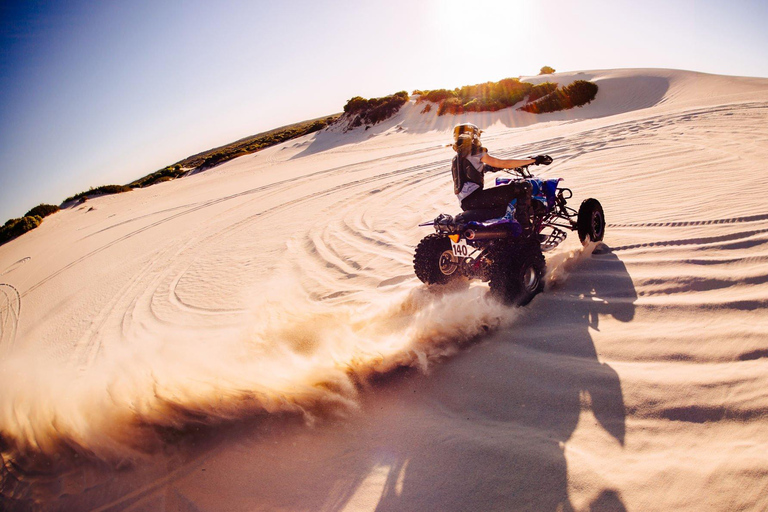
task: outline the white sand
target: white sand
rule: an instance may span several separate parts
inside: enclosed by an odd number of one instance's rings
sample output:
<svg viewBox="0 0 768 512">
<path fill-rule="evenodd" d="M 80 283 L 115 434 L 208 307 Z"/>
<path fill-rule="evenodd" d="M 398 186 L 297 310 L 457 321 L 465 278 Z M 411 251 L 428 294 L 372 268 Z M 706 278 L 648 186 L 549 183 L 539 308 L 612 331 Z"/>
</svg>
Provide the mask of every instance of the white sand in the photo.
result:
<svg viewBox="0 0 768 512">
<path fill-rule="evenodd" d="M 718 76 L 671 70 L 635 69 L 552 75 L 549 80 L 591 79 L 601 87 L 595 102 L 581 109 L 537 116 L 513 110 L 454 117 L 420 113 L 423 105 L 408 104 L 395 118 L 368 130 L 330 130 L 300 138 L 193 176 L 120 195 L 97 198 L 47 218 L 39 228 L 0 248 L 0 426 L 3 436 L 2 506 L 9 509 L 94 510 L 763 510 L 768 508 L 768 205 L 768 80 Z M 574 234 L 547 260 L 552 275 L 546 291 L 524 309 L 510 310 L 488 301 L 483 284 L 445 294 L 430 293 L 412 274 L 413 247 L 431 230 L 416 225 L 457 208 L 448 171 L 450 128 L 463 120 L 480 124 L 490 153 L 504 158 L 550 153 L 556 160 L 540 174 L 563 177 L 575 194 L 573 205 L 590 196 L 602 201 L 609 224 L 604 246 L 584 252 Z"/>
</svg>

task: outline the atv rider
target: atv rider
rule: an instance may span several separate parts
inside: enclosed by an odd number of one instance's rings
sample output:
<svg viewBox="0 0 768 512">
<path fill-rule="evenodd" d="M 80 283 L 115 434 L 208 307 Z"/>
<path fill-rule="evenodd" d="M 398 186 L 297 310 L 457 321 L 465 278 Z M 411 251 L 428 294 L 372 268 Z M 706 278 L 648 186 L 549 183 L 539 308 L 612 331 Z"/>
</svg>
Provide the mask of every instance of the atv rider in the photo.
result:
<svg viewBox="0 0 768 512">
<path fill-rule="evenodd" d="M 454 129 L 454 141 L 453 148 L 457 154 L 453 159 L 451 168 L 454 185 L 454 191 L 460 202 L 463 211 L 495 208 L 507 206 L 507 217 L 512 221 L 518 221 L 524 234 L 531 234 L 531 184 L 526 181 L 513 181 L 504 185 L 484 189 L 484 173 L 534 164 L 549 165 L 553 159 L 546 154 L 527 159 L 501 159 L 490 156 L 480 141 L 481 130 L 472 123 L 458 124 Z"/>
</svg>

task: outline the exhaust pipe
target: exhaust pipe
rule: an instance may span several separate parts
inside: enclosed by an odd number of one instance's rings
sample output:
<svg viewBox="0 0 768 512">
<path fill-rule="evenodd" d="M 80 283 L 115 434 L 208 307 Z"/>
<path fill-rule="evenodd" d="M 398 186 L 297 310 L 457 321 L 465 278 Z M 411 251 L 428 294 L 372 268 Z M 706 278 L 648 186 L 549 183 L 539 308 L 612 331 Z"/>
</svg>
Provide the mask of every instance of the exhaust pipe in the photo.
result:
<svg viewBox="0 0 768 512">
<path fill-rule="evenodd" d="M 495 228 L 490 228 L 482 230 L 468 229 L 464 232 L 465 238 L 469 240 L 481 240 L 495 238 L 505 238 L 511 235 L 510 229 Z"/>
</svg>

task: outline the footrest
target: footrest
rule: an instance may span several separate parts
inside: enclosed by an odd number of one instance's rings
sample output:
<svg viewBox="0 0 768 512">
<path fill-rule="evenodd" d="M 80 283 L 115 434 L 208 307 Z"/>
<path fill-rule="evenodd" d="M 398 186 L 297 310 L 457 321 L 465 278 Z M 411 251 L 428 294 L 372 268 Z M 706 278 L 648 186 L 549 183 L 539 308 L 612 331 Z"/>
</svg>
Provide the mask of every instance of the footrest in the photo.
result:
<svg viewBox="0 0 768 512">
<path fill-rule="evenodd" d="M 540 234 L 539 237 L 544 237 L 541 243 L 541 250 L 544 252 L 554 249 L 556 247 L 565 240 L 567 236 L 566 232 L 560 229 L 556 228 L 552 228 L 553 230 L 550 234 L 546 235 L 544 234 Z"/>
</svg>

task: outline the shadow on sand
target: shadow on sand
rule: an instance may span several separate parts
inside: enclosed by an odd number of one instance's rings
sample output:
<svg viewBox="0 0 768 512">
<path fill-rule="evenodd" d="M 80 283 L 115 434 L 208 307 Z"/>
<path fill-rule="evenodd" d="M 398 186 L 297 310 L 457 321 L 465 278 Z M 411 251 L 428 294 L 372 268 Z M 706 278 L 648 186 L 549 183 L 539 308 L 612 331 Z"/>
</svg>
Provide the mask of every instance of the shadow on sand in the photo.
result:
<svg viewBox="0 0 768 512">
<path fill-rule="evenodd" d="M 393 438 L 387 450 L 397 454 L 391 462 L 393 466 L 376 510 L 383 511 L 431 509 L 436 510 L 572 510 L 567 487 L 567 468 L 564 446 L 574 432 L 583 409 L 589 407 L 599 423 L 619 445 L 624 446 L 625 428 L 625 409 L 619 376 L 609 365 L 600 362 L 590 334 L 591 329 L 598 330 L 600 317 L 609 315 L 625 323 L 634 318 L 635 289 L 623 263 L 603 246 L 603 252 L 581 263 L 561 289 L 545 293 L 534 302 L 519 323 L 439 369 L 427 383 L 428 394 L 440 403 L 431 405 L 431 412 L 442 418 L 443 429 L 436 425 L 440 438 L 424 444 L 404 445 L 403 438 Z M 620 495 L 615 489 L 595 489 L 590 510 L 625 510 Z M 429 435 L 412 438 L 423 442 Z"/>
</svg>

